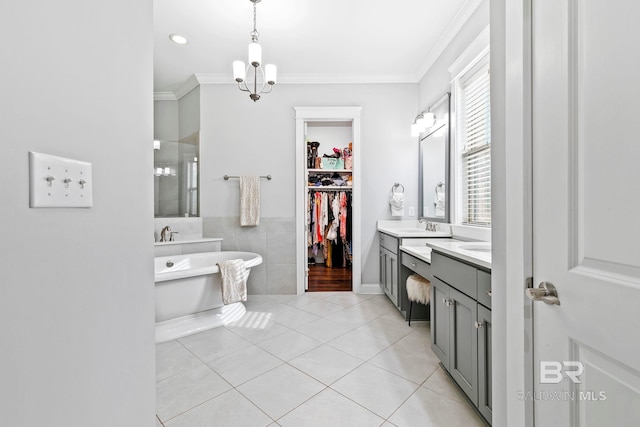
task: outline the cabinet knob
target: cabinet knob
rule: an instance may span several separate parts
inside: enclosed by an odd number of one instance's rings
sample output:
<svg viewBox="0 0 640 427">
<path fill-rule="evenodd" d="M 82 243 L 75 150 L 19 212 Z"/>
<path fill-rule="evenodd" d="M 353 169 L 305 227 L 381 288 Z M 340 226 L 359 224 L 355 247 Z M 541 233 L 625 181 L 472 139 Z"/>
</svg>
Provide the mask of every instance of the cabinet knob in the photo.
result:
<svg viewBox="0 0 640 427">
<path fill-rule="evenodd" d="M 476 321 L 475 324 L 475 328 L 478 329 L 482 328 L 483 327 L 483 323 L 479 322 Z"/>
<path fill-rule="evenodd" d="M 489 297 L 493 296 L 492 295 L 492 291 L 490 290 L 489 290 L 487 291 L 486 292 Z"/>
<path fill-rule="evenodd" d="M 411 263 L 412 268 L 413 267 L 416 267 L 416 263 Z"/>
</svg>

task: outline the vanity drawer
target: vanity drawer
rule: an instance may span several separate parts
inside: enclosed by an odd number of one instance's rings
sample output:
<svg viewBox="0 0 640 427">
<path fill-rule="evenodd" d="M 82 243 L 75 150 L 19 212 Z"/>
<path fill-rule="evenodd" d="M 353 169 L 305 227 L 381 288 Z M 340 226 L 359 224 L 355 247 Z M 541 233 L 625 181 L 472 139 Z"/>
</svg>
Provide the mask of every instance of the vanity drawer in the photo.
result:
<svg viewBox="0 0 640 427">
<path fill-rule="evenodd" d="M 382 247 L 390 251 L 395 254 L 398 254 L 398 251 L 399 243 L 397 238 L 387 235 L 383 233 L 379 233 L 380 245 Z"/>
<path fill-rule="evenodd" d="M 411 270 L 428 280 L 431 281 L 431 266 L 426 262 L 404 252 L 401 252 L 401 260 L 402 264 Z"/>
<path fill-rule="evenodd" d="M 431 274 L 453 287 L 473 298 L 477 300 L 477 269 L 473 267 L 443 255 L 434 251 L 431 256 Z"/>
<path fill-rule="evenodd" d="M 491 308 L 491 274 L 482 270 L 477 270 L 478 297 L 477 298 L 478 302 L 482 304 L 488 308 Z"/>
</svg>

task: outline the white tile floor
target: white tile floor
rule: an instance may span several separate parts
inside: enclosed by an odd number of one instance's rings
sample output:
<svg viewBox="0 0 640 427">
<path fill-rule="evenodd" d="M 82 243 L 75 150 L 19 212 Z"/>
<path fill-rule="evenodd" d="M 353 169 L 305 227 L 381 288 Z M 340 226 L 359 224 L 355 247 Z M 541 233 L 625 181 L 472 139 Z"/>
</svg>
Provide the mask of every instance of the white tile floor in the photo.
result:
<svg viewBox="0 0 640 427">
<path fill-rule="evenodd" d="M 309 293 L 299 296 L 249 296 L 246 316 L 232 325 L 207 331 L 177 340 L 157 345 L 157 425 L 166 427 L 305 426 L 381 426 L 416 427 L 439 426 L 485 426 L 482 421 L 439 365 L 436 355 L 430 349 L 429 322 L 413 322 L 410 328 L 385 295 L 358 295 L 351 293 Z"/>
</svg>

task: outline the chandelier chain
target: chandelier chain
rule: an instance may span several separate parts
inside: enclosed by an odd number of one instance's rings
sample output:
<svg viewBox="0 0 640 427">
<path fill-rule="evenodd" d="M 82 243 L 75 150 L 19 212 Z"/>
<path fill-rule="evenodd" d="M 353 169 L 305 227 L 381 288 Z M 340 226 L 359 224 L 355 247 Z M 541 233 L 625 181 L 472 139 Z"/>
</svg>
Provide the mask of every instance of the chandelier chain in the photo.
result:
<svg viewBox="0 0 640 427">
<path fill-rule="evenodd" d="M 254 41 L 257 41 L 259 36 L 259 32 L 257 30 L 256 19 L 257 14 L 256 12 L 257 6 L 257 2 L 253 1 L 253 30 L 250 35 L 252 36 L 252 40 L 255 39 Z"/>
</svg>

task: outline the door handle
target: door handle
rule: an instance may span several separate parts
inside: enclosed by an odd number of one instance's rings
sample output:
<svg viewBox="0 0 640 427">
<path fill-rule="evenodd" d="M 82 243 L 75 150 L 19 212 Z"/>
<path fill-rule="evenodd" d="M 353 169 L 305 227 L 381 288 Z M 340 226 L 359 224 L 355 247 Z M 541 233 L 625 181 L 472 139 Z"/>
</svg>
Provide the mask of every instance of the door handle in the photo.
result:
<svg viewBox="0 0 640 427">
<path fill-rule="evenodd" d="M 533 301 L 542 301 L 547 304 L 552 305 L 560 305 L 560 303 L 557 292 L 555 287 L 552 283 L 548 282 L 541 282 L 537 288 L 527 288 L 526 293 L 527 297 Z"/>
</svg>

